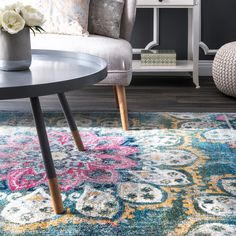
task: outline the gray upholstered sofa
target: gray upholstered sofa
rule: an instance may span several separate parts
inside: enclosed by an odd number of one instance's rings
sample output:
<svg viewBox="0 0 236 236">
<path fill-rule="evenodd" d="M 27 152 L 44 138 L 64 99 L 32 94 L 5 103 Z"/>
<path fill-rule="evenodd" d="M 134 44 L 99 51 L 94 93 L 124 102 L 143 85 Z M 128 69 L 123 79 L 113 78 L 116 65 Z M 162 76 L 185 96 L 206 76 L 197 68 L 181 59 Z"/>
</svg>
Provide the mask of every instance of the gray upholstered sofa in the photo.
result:
<svg viewBox="0 0 236 236">
<path fill-rule="evenodd" d="M 122 18 L 120 39 L 115 39 L 97 35 L 90 35 L 89 37 L 85 37 L 69 35 L 45 34 L 39 34 L 35 37 L 31 37 L 32 48 L 37 49 L 44 49 L 63 50 L 77 52 L 82 52 L 98 56 L 106 60 L 108 64 L 108 76 L 99 84 L 114 86 L 116 98 L 119 106 L 121 116 L 122 126 L 124 130 L 128 130 L 128 118 L 126 96 L 124 87 L 130 84 L 132 77 L 132 49 L 129 42 L 131 35 L 135 19 L 136 7 L 136 0 L 125 0 L 124 12 Z"/>
</svg>

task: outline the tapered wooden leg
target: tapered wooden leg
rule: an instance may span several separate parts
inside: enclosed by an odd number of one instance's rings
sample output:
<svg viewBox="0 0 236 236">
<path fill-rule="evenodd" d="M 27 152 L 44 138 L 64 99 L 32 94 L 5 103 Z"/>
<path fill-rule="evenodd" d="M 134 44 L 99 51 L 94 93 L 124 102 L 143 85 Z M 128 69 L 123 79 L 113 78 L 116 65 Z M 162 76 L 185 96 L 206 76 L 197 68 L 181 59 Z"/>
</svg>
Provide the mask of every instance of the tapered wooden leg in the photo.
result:
<svg viewBox="0 0 236 236">
<path fill-rule="evenodd" d="M 125 88 L 124 86 L 116 85 L 116 89 L 118 101 L 120 113 L 122 125 L 123 129 L 126 131 L 128 130 L 128 117 L 127 104 L 126 97 Z"/>
<path fill-rule="evenodd" d="M 58 94 L 58 97 L 60 101 L 63 111 L 68 123 L 75 141 L 77 147 L 80 151 L 84 151 L 85 149 L 82 141 L 78 130 L 72 114 L 68 103 L 66 98 L 64 94 Z"/>
<path fill-rule="evenodd" d="M 116 104 L 116 106 L 119 110 L 119 105 L 117 93 L 116 86 L 113 86 L 113 90 Z"/>
<path fill-rule="evenodd" d="M 63 213 L 64 209 L 63 208 L 63 204 L 61 199 L 60 190 L 58 185 L 58 181 L 56 176 L 55 178 L 49 179 L 48 180 L 49 187 L 50 191 L 50 193 L 52 200 L 53 207 L 56 214 L 60 214 Z"/>
<path fill-rule="evenodd" d="M 34 117 L 36 127 L 43 158 L 47 176 L 53 207 L 56 214 L 60 214 L 64 212 L 64 210 L 60 192 L 59 188 L 55 169 L 51 153 L 47 135 L 43 117 L 39 99 L 38 97 L 32 97 L 34 98 L 30 98 L 31 102 L 32 110 Z"/>
</svg>

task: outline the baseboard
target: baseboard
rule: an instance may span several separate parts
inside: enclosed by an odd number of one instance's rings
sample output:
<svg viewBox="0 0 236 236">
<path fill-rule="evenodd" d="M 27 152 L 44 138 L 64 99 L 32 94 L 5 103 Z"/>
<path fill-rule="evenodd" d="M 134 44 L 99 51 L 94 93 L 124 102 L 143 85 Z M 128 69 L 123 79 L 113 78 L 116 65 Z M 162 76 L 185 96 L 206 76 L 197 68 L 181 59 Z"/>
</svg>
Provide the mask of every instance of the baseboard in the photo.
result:
<svg viewBox="0 0 236 236">
<path fill-rule="evenodd" d="M 212 65 L 213 61 L 209 60 L 200 60 L 199 63 L 199 75 L 202 76 L 212 76 Z"/>
</svg>

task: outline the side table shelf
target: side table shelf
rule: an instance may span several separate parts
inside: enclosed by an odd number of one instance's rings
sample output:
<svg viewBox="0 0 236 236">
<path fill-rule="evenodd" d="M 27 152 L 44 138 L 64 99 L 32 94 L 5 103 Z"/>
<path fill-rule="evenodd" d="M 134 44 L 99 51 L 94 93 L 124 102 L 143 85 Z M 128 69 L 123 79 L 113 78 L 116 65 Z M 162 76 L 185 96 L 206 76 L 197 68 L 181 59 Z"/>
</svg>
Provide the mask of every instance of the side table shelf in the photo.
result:
<svg viewBox="0 0 236 236">
<path fill-rule="evenodd" d="M 153 66 L 141 65 L 141 61 L 139 60 L 133 60 L 132 67 L 133 65 L 133 71 L 134 73 L 138 73 L 151 72 L 149 73 L 156 72 L 192 72 L 193 70 L 193 61 L 189 60 L 178 60 L 176 66 Z"/>
<path fill-rule="evenodd" d="M 178 61 L 176 66 L 146 66 L 141 65 L 141 61 L 133 60 L 133 72 L 137 73 L 146 72 L 146 73 L 151 72 L 192 72 L 193 83 L 195 84 L 196 88 L 200 88 L 199 81 L 199 55 L 200 33 L 201 0 L 137 0 L 137 8 L 153 8 L 153 41 L 147 44 L 143 49 L 149 50 L 159 45 L 159 8 L 188 8 L 188 43 L 187 47 L 188 51 L 187 60 L 182 60 Z M 140 54 L 142 49 L 140 48 L 133 48 L 133 54 Z"/>
<path fill-rule="evenodd" d="M 167 7 L 172 6 L 176 8 L 179 7 L 183 7 L 192 6 L 196 4 L 196 0 L 137 0 L 137 6 L 156 6 Z"/>
</svg>

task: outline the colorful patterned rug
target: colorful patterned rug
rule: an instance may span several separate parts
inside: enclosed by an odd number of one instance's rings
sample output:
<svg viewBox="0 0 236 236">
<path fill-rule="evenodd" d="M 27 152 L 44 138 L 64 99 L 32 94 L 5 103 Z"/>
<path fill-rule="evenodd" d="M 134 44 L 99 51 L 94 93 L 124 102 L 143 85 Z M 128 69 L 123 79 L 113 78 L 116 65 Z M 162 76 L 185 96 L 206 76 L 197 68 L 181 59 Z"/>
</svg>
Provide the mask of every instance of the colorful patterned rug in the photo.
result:
<svg viewBox="0 0 236 236">
<path fill-rule="evenodd" d="M 66 211 L 65 215 L 55 215 L 52 211 L 46 179 L 37 137 L 31 114 L 9 113 L 1 113 L 0 118 L 0 235 L 72 235 L 111 236 L 162 235 L 215 236 L 236 235 L 236 114 L 148 113 L 130 113 L 131 131 L 123 132 L 120 128 L 119 117 L 118 113 L 106 113 L 74 114 L 86 148 L 86 152 L 80 152 L 76 149 L 62 114 L 54 113 L 45 114 L 51 148 L 62 192 L 63 200 Z"/>
</svg>

